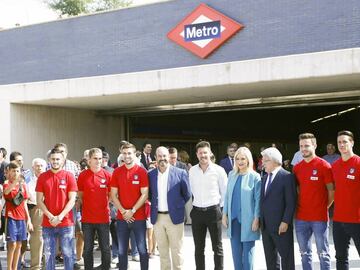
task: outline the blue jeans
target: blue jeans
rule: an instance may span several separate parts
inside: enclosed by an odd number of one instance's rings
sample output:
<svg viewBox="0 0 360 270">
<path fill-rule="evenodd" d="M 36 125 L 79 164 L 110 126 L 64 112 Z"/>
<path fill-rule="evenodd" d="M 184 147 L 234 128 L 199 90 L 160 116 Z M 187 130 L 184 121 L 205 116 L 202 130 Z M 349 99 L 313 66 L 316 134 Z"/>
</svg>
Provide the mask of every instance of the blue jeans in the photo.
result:
<svg viewBox="0 0 360 270">
<path fill-rule="evenodd" d="M 135 221 L 132 223 L 128 223 L 122 220 L 117 220 L 117 232 L 119 251 L 119 270 L 127 270 L 128 264 L 127 252 L 128 248 L 130 232 L 133 231 L 135 235 L 136 244 L 140 257 L 140 266 L 141 270 L 148 270 L 149 266 L 149 259 L 146 246 L 146 221 L 144 220 Z"/>
<path fill-rule="evenodd" d="M 233 219 L 232 222 L 231 240 L 232 255 L 233 259 L 234 267 L 235 270 L 252 270 L 253 268 L 253 255 L 255 248 L 255 241 L 253 241 L 241 242 L 241 225 L 238 221 L 237 219 Z"/>
<path fill-rule="evenodd" d="M 348 252 L 349 250 L 350 240 L 353 239 L 356 248 L 360 257 L 360 223 L 347 223 L 333 221 L 333 238 L 335 247 L 336 255 L 335 254 L 336 260 L 336 270 L 349 270 L 349 265 Z"/>
<path fill-rule="evenodd" d="M 55 270 L 56 243 L 58 237 L 60 243 L 61 249 L 63 253 L 64 259 L 64 270 L 73 270 L 74 266 L 74 253 L 73 248 L 74 230 L 74 226 L 69 226 L 67 227 L 43 227 L 43 232 L 42 232 L 44 243 L 44 250 L 46 266 L 46 270 Z"/>
<path fill-rule="evenodd" d="M 95 232 L 97 233 L 98 237 L 99 244 L 101 252 L 101 269 L 106 270 L 110 269 L 111 259 L 110 243 L 109 236 L 109 223 L 103 223 L 102 224 L 96 223 L 82 223 L 82 228 L 84 236 L 84 253 L 83 253 L 85 269 L 93 269 L 93 256 L 94 240 Z"/>
<path fill-rule="evenodd" d="M 312 270 L 312 253 L 311 238 L 312 234 L 314 234 L 317 251 L 319 257 L 321 270 L 326 270 L 331 268 L 331 262 L 329 252 L 329 245 L 328 241 L 329 227 L 328 222 L 316 222 L 309 221 L 295 220 L 296 234 L 302 259 L 302 266 L 304 270 Z"/>
<path fill-rule="evenodd" d="M 131 256 L 137 256 L 139 255 L 137 247 L 136 242 L 134 231 L 132 231 L 130 232 L 130 236 L 131 252 Z"/>
</svg>

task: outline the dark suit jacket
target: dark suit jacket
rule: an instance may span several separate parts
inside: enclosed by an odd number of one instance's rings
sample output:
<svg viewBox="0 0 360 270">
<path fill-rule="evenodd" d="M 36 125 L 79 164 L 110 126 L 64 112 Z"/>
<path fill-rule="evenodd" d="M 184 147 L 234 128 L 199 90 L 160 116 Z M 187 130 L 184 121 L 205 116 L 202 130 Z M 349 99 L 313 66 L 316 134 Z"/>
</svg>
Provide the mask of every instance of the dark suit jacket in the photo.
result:
<svg viewBox="0 0 360 270">
<path fill-rule="evenodd" d="M 175 167 L 188 171 L 188 169 L 185 163 L 181 162 L 182 161 L 177 161 L 175 165 Z"/>
<path fill-rule="evenodd" d="M 277 232 L 279 228 L 280 223 L 284 222 L 290 225 L 293 221 L 293 218 L 296 206 L 297 195 L 296 190 L 295 179 L 293 175 L 287 171 L 281 168 L 273 180 L 266 194 L 264 194 L 267 175 L 264 176 L 262 180 L 261 192 L 260 209 L 260 219 L 262 228 L 270 232 Z"/>
<path fill-rule="evenodd" d="M 185 204 L 191 196 L 189 180 L 188 175 L 186 171 L 175 167 L 170 165 L 169 171 L 168 182 L 168 189 L 167 198 L 168 208 L 169 214 L 173 224 L 179 224 L 184 222 L 184 218 Z M 156 223 L 158 212 L 158 169 L 153 169 L 148 173 L 149 179 L 149 199 L 151 202 L 151 221 L 154 225 Z"/>
<path fill-rule="evenodd" d="M 219 166 L 220 164 L 221 168 L 222 166 L 228 175 L 229 173 L 233 168 L 233 165 L 232 165 L 230 160 L 228 156 L 226 157 L 225 158 L 221 160 Z"/>
<path fill-rule="evenodd" d="M 140 162 L 142 163 L 146 170 L 150 169 L 148 167 L 148 165 L 146 161 L 146 157 L 142 151 L 141 156 Z M 155 161 L 155 157 L 151 154 L 150 153 L 150 157 L 152 161 Z"/>
</svg>

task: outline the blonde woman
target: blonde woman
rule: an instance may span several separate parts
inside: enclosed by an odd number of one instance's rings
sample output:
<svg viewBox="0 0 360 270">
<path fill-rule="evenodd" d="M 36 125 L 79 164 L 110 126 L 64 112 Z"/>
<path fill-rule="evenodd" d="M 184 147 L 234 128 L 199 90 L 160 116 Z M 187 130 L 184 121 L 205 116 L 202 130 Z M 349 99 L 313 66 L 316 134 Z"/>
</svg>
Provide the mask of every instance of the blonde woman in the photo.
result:
<svg viewBox="0 0 360 270">
<path fill-rule="evenodd" d="M 253 170 L 253 161 L 251 151 L 246 147 L 240 147 L 236 152 L 234 158 L 235 160 L 233 170 L 229 173 L 228 180 L 227 190 L 225 198 L 222 223 L 227 229 L 228 235 L 231 241 L 233 260 L 235 270 L 245 269 L 246 270 L 253 269 L 253 254 L 255 247 L 255 241 L 260 239 L 259 223 L 260 211 L 260 202 L 261 180 L 260 175 Z"/>
</svg>

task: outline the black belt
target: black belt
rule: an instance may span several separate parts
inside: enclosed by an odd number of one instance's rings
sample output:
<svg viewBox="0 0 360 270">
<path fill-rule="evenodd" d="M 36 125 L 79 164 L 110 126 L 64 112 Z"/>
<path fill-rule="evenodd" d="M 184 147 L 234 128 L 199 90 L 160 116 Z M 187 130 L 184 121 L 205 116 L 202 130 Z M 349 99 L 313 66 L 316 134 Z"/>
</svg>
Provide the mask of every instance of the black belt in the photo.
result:
<svg viewBox="0 0 360 270">
<path fill-rule="evenodd" d="M 35 207 L 37 206 L 34 204 L 28 204 L 28 209 L 30 210 L 34 208 Z"/>
<path fill-rule="evenodd" d="M 220 206 L 218 203 L 217 205 L 213 205 L 208 207 L 199 207 L 193 206 L 193 209 L 200 211 L 205 211 L 215 209 L 220 207 Z"/>
<path fill-rule="evenodd" d="M 167 211 L 158 211 L 158 214 L 169 214 L 169 212 Z"/>
</svg>

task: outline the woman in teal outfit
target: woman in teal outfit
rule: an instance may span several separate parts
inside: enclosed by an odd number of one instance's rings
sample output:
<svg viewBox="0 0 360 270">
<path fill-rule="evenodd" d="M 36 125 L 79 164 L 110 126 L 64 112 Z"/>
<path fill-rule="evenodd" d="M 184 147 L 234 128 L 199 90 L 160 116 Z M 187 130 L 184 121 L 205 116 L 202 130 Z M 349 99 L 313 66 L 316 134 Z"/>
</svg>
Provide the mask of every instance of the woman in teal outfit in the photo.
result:
<svg viewBox="0 0 360 270">
<path fill-rule="evenodd" d="M 253 161 L 251 151 L 246 147 L 240 147 L 235 154 L 234 169 L 229 173 L 228 180 L 227 190 L 225 198 L 223 213 L 223 225 L 227 228 L 227 232 L 231 242 L 233 260 L 235 270 L 249 270 L 253 269 L 253 254 L 255 247 L 255 241 L 260 239 L 259 221 L 260 213 L 260 203 L 261 181 L 260 175 L 253 170 Z"/>
</svg>

